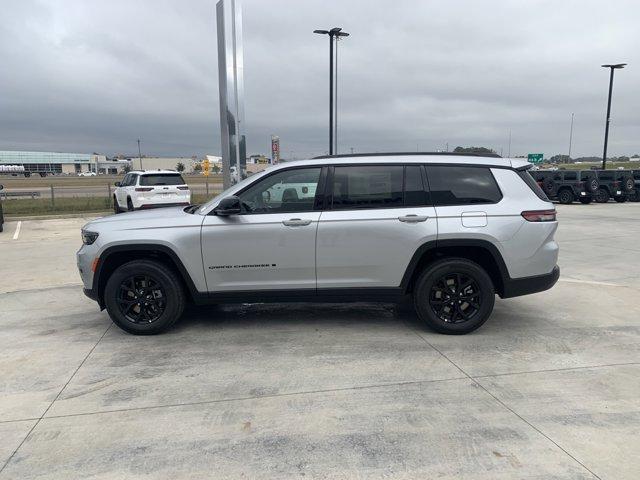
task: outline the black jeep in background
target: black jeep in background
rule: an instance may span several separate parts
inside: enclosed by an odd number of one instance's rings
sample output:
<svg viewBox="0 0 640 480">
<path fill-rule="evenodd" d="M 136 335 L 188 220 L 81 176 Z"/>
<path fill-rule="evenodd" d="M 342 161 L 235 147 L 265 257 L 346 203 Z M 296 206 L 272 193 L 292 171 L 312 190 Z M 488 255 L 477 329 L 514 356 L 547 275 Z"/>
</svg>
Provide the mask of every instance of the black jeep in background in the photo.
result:
<svg viewBox="0 0 640 480">
<path fill-rule="evenodd" d="M 635 191 L 635 195 L 632 195 L 630 199 L 631 201 L 640 202 L 640 170 L 632 170 L 632 174 L 634 179 L 635 187 L 634 185 Z"/>
<path fill-rule="evenodd" d="M 599 188 L 595 194 L 595 201 L 599 203 L 605 203 L 611 198 L 620 203 L 626 202 L 631 197 L 635 197 L 635 183 L 632 171 L 626 170 L 595 170 L 599 184 Z"/>
<path fill-rule="evenodd" d="M 577 200 L 584 204 L 591 203 L 599 187 L 599 183 L 595 172 L 587 170 L 582 171 L 568 170 L 557 170 L 553 171 L 533 171 L 531 173 L 549 199 L 558 201 L 563 204 L 569 204 Z"/>
<path fill-rule="evenodd" d="M 0 232 L 4 231 L 3 230 L 3 226 L 4 220 L 2 202 L 0 198 Z M 2 184 L 0 184 L 0 190 L 2 190 L 4 188 Z"/>
</svg>

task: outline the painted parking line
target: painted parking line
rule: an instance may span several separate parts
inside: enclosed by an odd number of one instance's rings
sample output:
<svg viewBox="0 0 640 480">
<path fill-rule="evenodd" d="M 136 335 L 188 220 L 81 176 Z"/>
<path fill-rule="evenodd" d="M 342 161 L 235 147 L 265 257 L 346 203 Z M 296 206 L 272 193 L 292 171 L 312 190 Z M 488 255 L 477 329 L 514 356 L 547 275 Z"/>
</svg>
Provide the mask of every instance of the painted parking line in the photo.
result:
<svg viewBox="0 0 640 480">
<path fill-rule="evenodd" d="M 596 281 L 584 280 L 568 278 L 560 278 L 559 281 L 562 282 L 582 284 L 602 286 L 621 287 L 627 287 L 624 285 L 613 283 L 604 282 Z"/>
<path fill-rule="evenodd" d="M 21 226 L 22 222 L 20 221 L 17 222 L 16 230 L 13 236 L 13 240 L 17 240 L 19 236 L 21 228 Z"/>
</svg>

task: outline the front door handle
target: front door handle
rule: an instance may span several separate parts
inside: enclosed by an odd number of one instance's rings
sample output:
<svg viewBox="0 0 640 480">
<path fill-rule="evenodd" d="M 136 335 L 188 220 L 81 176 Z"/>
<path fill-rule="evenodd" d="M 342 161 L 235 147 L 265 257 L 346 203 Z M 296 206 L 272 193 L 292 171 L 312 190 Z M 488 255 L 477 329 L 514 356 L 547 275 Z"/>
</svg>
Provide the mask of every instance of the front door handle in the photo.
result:
<svg viewBox="0 0 640 480">
<path fill-rule="evenodd" d="M 419 216 L 415 214 L 410 214 L 404 216 L 398 217 L 398 220 L 402 222 L 408 223 L 412 223 L 423 222 L 427 220 L 429 216 Z"/>
<path fill-rule="evenodd" d="M 311 224 L 312 220 L 308 219 L 292 218 L 293 219 L 286 220 L 282 222 L 284 225 L 289 226 L 306 226 L 310 224 Z"/>
</svg>

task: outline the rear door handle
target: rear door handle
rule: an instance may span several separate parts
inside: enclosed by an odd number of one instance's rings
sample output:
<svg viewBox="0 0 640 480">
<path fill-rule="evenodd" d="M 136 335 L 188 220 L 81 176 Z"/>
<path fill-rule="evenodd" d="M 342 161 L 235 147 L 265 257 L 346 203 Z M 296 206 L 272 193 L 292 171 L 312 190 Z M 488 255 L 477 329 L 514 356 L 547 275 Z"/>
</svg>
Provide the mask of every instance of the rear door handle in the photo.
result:
<svg viewBox="0 0 640 480">
<path fill-rule="evenodd" d="M 398 220 L 402 222 L 408 223 L 412 223 L 423 222 L 427 220 L 429 216 L 419 216 L 415 214 L 411 214 L 407 215 L 398 217 Z"/>
<path fill-rule="evenodd" d="M 312 220 L 308 219 L 293 218 L 293 219 L 286 220 L 282 222 L 284 225 L 289 226 L 306 226 L 310 224 L 311 224 Z"/>
</svg>

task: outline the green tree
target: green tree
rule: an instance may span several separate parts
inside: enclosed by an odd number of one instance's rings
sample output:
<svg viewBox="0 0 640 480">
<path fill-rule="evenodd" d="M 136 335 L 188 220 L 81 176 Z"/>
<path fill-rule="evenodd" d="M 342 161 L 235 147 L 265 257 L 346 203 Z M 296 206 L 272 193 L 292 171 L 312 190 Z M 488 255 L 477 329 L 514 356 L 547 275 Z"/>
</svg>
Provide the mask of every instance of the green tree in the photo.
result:
<svg viewBox="0 0 640 480">
<path fill-rule="evenodd" d="M 198 173 L 202 171 L 202 167 L 201 164 L 197 163 L 199 164 L 195 164 L 193 170 L 196 173 Z"/>
<path fill-rule="evenodd" d="M 185 170 L 185 167 L 183 163 L 182 162 L 178 162 L 176 166 L 176 170 L 181 173 Z"/>
<path fill-rule="evenodd" d="M 128 164 L 124 166 L 123 171 L 125 173 L 129 173 L 131 170 L 131 166 L 132 165 Z"/>
<path fill-rule="evenodd" d="M 220 170 L 220 169 L 217 164 L 213 164 L 211 168 L 214 174 L 218 174 Z"/>
<path fill-rule="evenodd" d="M 454 153 L 463 153 L 486 154 L 495 154 L 495 152 L 491 149 L 484 147 L 478 147 L 474 146 L 470 147 L 464 147 L 458 146 L 454 149 Z"/>
</svg>

